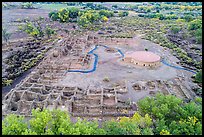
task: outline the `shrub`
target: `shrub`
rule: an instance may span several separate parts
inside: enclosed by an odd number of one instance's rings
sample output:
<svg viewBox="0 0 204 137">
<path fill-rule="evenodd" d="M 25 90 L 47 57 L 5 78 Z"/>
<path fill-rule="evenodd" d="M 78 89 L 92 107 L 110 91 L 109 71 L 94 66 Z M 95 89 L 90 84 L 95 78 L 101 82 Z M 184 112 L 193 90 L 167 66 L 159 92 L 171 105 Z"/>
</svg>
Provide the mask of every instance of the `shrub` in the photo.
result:
<svg viewBox="0 0 204 137">
<path fill-rule="evenodd" d="M 109 77 L 105 76 L 107 77 L 104 77 L 103 81 L 106 82 L 110 82 L 110 81 Z"/>
<path fill-rule="evenodd" d="M 37 18 L 41 21 L 45 18 L 41 16 L 40 16 Z"/>
<path fill-rule="evenodd" d="M 39 33 L 38 37 L 43 37 L 44 35 L 44 33 L 42 28 L 40 24 L 40 22 L 36 21 L 35 24 L 35 26 Z"/>
<path fill-rule="evenodd" d="M 55 31 L 49 27 L 47 26 L 45 30 L 45 34 L 46 34 L 49 39 L 51 35 L 55 34 Z"/>
<path fill-rule="evenodd" d="M 56 34 L 56 32 L 48 26 L 47 25 L 45 29 L 42 29 L 42 28 L 39 22 L 37 21 L 33 23 L 36 23 L 34 24 L 30 22 L 28 22 L 23 26 L 18 29 L 20 29 L 24 31 L 28 34 L 34 37 L 35 38 L 41 38 L 45 36 L 45 33 L 49 39 L 51 35 Z"/>
<path fill-rule="evenodd" d="M 104 16 L 108 17 L 108 18 L 113 16 L 114 14 L 114 12 L 106 10 L 100 10 L 99 13 L 100 16 Z"/>
<path fill-rule="evenodd" d="M 147 9 L 146 12 L 151 12 L 151 9 Z"/>
<path fill-rule="evenodd" d="M 118 13 L 119 17 L 121 17 L 128 16 L 129 12 L 126 11 L 122 12 L 121 11 Z"/>
<path fill-rule="evenodd" d="M 159 18 L 159 20 L 164 20 L 165 18 L 165 16 L 164 15 L 160 13 L 156 13 L 155 16 L 155 18 Z M 154 18 L 154 17 L 153 16 L 153 18 Z"/>
<path fill-rule="evenodd" d="M 11 35 L 12 34 L 8 32 L 7 29 L 3 28 L 2 29 L 2 37 L 4 41 L 5 39 L 5 42 L 8 42 L 9 38 L 10 40 Z"/>
<path fill-rule="evenodd" d="M 6 86 L 10 86 L 12 84 L 13 80 L 5 80 L 4 83 Z"/>
<path fill-rule="evenodd" d="M 34 8 L 32 2 L 26 2 L 22 4 L 21 7 L 21 8 L 26 9 L 33 9 Z"/>
<path fill-rule="evenodd" d="M 58 13 L 56 12 L 50 12 L 48 16 L 52 19 L 50 20 L 57 21 L 59 18 Z"/>
<path fill-rule="evenodd" d="M 139 17 L 145 17 L 145 15 L 143 14 L 138 14 Z"/>
<path fill-rule="evenodd" d="M 189 22 L 193 20 L 193 16 L 191 15 L 186 15 L 182 18 L 186 20 L 185 21 Z"/>
<path fill-rule="evenodd" d="M 171 30 L 174 34 L 178 33 L 181 29 L 181 28 L 174 26 L 173 27 L 172 25 Z"/>
<path fill-rule="evenodd" d="M 56 12 L 50 12 L 48 16 L 54 21 L 59 20 L 61 22 L 77 22 L 78 24 L 79 25 L 85 28 L 90 28 L 92 24 L 97 22 L 99 21 L 103 21 L 105 22 L 109 20 L 107 18 L 111 17 L 115 14 L 114 13 L 113 11 L 105 10 L 95 11 L 97 10 L 80 10 L 77 8 L 65 8 L 60 10 Z M 91 3 L 87 3 L 89 6 L 90 4 L 93 5 Z"/>
<path fill-rule="evenodd" d="M 73 6 L 77 5 L 77 2 L 67 2 L 65 3 L 69 6 Z"/>
<path fill-rule="evenodd" d="M 107 22 L 108 20 L 109 19 L 105 16 L 103 16 L 102 19 L 103 22 Z"/>
<path fill-rule="evenodd" d="M 202 42 L 202 29 L 197 29 L 195 33 L 196 41 L 197 44 L 201 44 Z"/>
<path fill-rule="evenodd" d="M 198 71 L 200 72 L 196 73 L 195 77 L 195 81 L 199 83 L 202 83 L 202 71 Z"/>
<path fill-rule="evenodd" d="M 202 20 L 198 19 L 196 19 L 192 21 L 188 24 L 188 30 L 196 30 L 202 28 Z"/>
<path fill-rule="evenodd" d="M 116 9 L 117 8 L 119 7 L 116 5 L 112 5 L 112 7 Z"/>
<path fill-rule="evenodd" d="M 27 22 L 24 27 L 23 30 L 28 34 L 34 37 L 35 38 L 37 38 L 38 37 L 40 33 L 36 27 L 30 22 Z"/>
</svg>

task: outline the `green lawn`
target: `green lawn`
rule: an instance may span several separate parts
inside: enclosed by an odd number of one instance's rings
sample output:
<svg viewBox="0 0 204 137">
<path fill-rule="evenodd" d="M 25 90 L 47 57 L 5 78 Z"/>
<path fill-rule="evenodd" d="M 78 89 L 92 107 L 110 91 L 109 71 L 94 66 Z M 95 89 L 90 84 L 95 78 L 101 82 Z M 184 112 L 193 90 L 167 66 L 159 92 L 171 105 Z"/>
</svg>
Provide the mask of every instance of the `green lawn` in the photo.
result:
<svg viewBox="0 0 204 137">
<path fill-rule="evenodd" d="M 40 9 L 52 10 L 50 11 L 54 10 L 58 10 L 62 8 L 73 7 L 82 8 L 79 6 L 68 6 L 65 4 L 34 4 L 35 7 L 40 7 Z"/>
</svg>

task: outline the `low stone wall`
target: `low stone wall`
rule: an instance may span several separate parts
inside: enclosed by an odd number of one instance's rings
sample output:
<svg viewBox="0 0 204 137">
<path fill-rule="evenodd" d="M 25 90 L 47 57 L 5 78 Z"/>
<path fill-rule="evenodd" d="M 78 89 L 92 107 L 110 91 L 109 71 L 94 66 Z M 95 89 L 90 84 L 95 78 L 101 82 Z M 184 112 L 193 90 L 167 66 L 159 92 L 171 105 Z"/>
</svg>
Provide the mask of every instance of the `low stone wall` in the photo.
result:
<svg viewBox="0 0 204 137">
<path fill-rule="evenodd" d="M 127 56 L 124 60 L 125 62 L 134 64 L 139 66 L 152 67 L 152 66 L 157 67 L 161 65 L 160 61 L 154 62 L 144 62 L 138 61 L 128 57 Z"/>
</svg>

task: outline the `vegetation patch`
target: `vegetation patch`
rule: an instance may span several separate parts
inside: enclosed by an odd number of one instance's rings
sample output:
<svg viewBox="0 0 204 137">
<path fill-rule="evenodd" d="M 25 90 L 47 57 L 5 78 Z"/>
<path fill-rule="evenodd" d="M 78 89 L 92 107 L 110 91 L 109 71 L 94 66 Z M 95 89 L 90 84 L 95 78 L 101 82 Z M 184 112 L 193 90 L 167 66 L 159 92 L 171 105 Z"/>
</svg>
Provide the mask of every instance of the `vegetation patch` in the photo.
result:
<svg viewBox="0 0 204 137">
<path fill-rule="evenodd" d="M 32 118 L 27 121 L 26 122 L 24 116 L 18 116 L 14 114 L 11 114 L 5 117 L 2 122 L 2 134 L 5 135 L 171 135 L 202 135 L 202 98 L 196 98 L 192 102 L 187 103 L 180 99 L 172 95 L 157 94 L 155 97 L 147 98 L 143 99 L 138 103 L 139 107 L 139 111 L 135 112 L 134 117 L 121 117 L 116 120 L 112 120 L 103 122 L 100 126 L 96 120 L 88 121 L 87 119 L 83 119 L 78 118 L 76 122 L 72 122 L 68 113 L 64 111 L 58 110 L 53 110 L 51 111 L 46 109 L 41 111 L 38 109 L 32 110 Z"/>
</svg>

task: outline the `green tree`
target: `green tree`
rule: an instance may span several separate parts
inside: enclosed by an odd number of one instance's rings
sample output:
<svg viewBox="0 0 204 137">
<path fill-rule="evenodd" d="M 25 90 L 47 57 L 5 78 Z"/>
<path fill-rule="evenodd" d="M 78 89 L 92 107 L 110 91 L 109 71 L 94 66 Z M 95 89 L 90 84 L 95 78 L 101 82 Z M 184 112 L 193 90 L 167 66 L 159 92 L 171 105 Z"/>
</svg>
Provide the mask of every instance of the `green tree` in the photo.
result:
<svg viewBox="0 0 204 137">
<path fill-rule="evenodd" d="M 107 135 L 148 135 L 153 135 L 153 129 L 151 127 L 153 124 L 153 122 L 149 115 L 147 114 L 143 117 L 137 112 L 133 115 L 134 116 L 129 118 L 127 117 L 122 117 L 117 121 L 112 120 L 104 123 L 103 126 L 104 130 L 105 130 Z"/>
<path fill-rule="evenodd" d="M 54 21 L 56 21 L 60 18 L 59 17 L 57 12 L 53 12 L 53 11 L 49 13 L 49 18 Z"/>
<path fill-rule="evenodd" d="M 155 124 L 154 122 L 155 127 L 154 132 L 157 134 L 161 134 L 162 130 L 166 130 L 167 131 L 171 133 L 169 134 L 177 134 L 198 135 L 202 134 L 202 123 L 202 103 L 199 103 L 203 101 L 201 100 L 203 99 L 199 98 L 200 102 L 193 100 L 191 102 L 187 103 L 185 102 L 181 99 L 176 97 L 177 96 L 169 95 L 157 94 L 154 98 L 150 98 L 148 97 L 138 102 L 139 110 L 143 115 L 147 113 L 151 117 L 155 119 Z"/>
<path fill-rule="evenodd" d="M 116 121 L 112 120 L 110 121 L 108 121 L 103 124 L 103 128 L 105 131 L 107 136 L 108 135 L 127 135 L 127 133 L 125 129 L 121 128 L 121 127 Z"/>
<path fill-rule="evenodd" d="M 68 135 L 131 135 L 154 135 L 152 134 L 161 135 L 202 135 L 202 98 L 197 97 L 189 102 L 188 103 L 183 100 L 172 95 L 164 95 L 160 93 L 153 97 L 147 97 L 143 99 L 138 102 L 139 111 L 135 112 L 135 114 L 131 117 L 120 117 L 116 120 L 112 120 L 106 121 L 102 123 L 102 127 L 99 127 L 97 121 L 89 121 L 86 119 L 80 119 L 79 117 L 75 123 L 72 122 L 69 115 L 66 111 L 62 111 L 57 109 L 52 111 L 47 109 L 39 110 L 41 109 L 32 110 L 32 115 L 33 117 L 29 120 L 25 121 L 24 117 L 11 114 L 5 117 L 2 121 L 2 131 L 3 135 Z"/>
<path fill-rule="evenodd" d="M 69 13 L 69 17 L 72 18 L 77 18 L 78 16 L 79 10 L 80 9 L 76 8 L 72 7 L 74 8 L 68 8 Z"/>
<path fill-rule="evenodd" d="M 37 110 L 32 110 L 32 114 L 34 117 L 30 119 L 29 124 L 30 122 L 30 128 L 31 130 L 36 132 L 39 135 L 44 134 L 47 130 L 51 129 L 52 121 L 52 115 L 50 111 L 45 109 L 46 110 L 43 110 L 40 114 L 39 111 L 40 113 L 39 109 L 35 109 Z"/>
<path fill-rule="evenodd" d="M 90 10 L 86 11 L 82 13 L 80 13 L 81 15 L 77 21 L 77 23 L 81 26 L 86 28 L 90 26 L 91 24 L 96 22 L 100 20 L 101 19 L 99 13 L 93 10 Z"/>
<path fill-rule="evenodd" d="M 7 116 L 3 119 L 2 124 L 2 134 L 5 135 L 21 135 L 23 131 L 24 132 L 25 132 L 27 128 L 28 125 L 27 124 L 25 121 L 24 117 L 22 116 L 17 116 L 13 114 L 11 114 Z"/>
<path fill-rule="evenodd" d="M 61 9 L 58 11 L 58 15 L 60 22 L 68 22 L 69 20 L 69 13 L 68 9 L 67 9 L 63 8 L 65 9 Z"/>
</svg>

